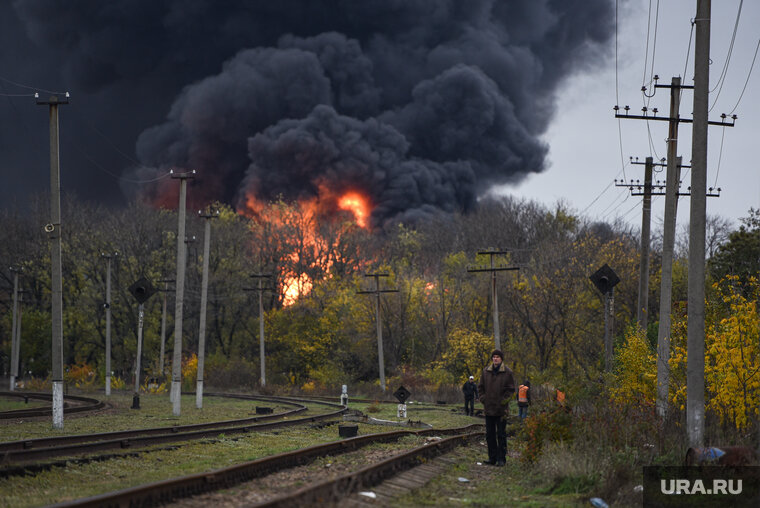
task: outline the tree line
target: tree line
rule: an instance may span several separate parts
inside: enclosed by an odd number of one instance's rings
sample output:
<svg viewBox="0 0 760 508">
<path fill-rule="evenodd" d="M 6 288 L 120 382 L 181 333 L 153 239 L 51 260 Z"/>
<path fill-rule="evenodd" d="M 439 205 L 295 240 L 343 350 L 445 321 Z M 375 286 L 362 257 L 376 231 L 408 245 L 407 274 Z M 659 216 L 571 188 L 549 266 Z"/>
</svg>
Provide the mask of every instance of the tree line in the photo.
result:
<svg viewBox="0 0 760 508">
<path fill-rule="evenodd" d="M 599 380 L 604 368 L 604 301 L 588 277 L 606 262 L 622 279 L 615 289 L 616 344 L 625 341 L 623 330 L 636 318 L 639 252 L 638 233 L 622 223 L 590 222 L 560 203 L 552 207 L 510 197 L 492 197 L 482 200 L 475 212 L 432 215 L 413 224 L 388 224 L 378 232 L 358 227 L 349 212 L 322 221 L 297 203 L 272 202 L 254 217 L 246 217 L 218 202 L 219 219 L 212 222 L 206 341 L 206 381 L 211 385 L 255 385 L 258 381 L 258 292 L 244 290 L 256 284 L 250 274 L 271 273 L 264 299 L 267 375 L 270 383 L 312 387 L 361 382 L 373 384 L 378 378 L 374 300 L 356 292 L 370 287 L 364 274 L 375 270 L 390 274 L 382 284 L 400 291 L 381 296 L 386 375 L 438 384 L 454 383 L 481 368 L 493 346 L 490 275 L 467 272 L 467 266 L 487 263 L 475 253 L 491 246 L 510 252 L 501 261 L 520 270 L 497 274 L 500 329 L 507 360 L 518 376 L 567 385 Z M 127 288 L 143 275 L 162 290 L 160 280 L 173 279 L 176 271 L 177 212 L 135 203 L 121 210 L 63 197 L 64 363 L 69 366 L 88 364 L 104 375 L 106 254 L 118 253 L 112 264 L 112 364 L 115 375 L 129 379 L 134 369 L 138 320 L 137 304 Z M 3 209 L 0 235 L 1 283 L 5 291 L 0 302 L 0 369 L 8 375 L 11 349 L 11 266 L 21 269 L 20 285 L 23 290 L 21 373 L 44 378 L 50 370 L 50 253 L 43 227 L 48 221 L 47 201 L 40 195 L 25 211 Z M 732 232 L 727 220 L 711 219 L 708 286 L 732 273 L 744 281 L 758 272 L 759 214 L 752 210 L 739 229 Z M 188 256 L 183 328 L 183 357 L 189 357 L 197 350 L 203 238 L 203 219 L 187 213 Z M 143 365 L 147 376 L 159 377 L 170 371 L 174 292 L 169 290 L 165 372 L 157 372 L 164 292 L 152 297 L 145 305 Z M 660 263 L 657 241 L 651 254 L 647 343 L 656 343 Z M 686 259 L 676 256 L 673 302 L 686 301 Z M 299 298 L 289 302 L 286 289 L 294 284 L 302 290 Z"/>
</svg>

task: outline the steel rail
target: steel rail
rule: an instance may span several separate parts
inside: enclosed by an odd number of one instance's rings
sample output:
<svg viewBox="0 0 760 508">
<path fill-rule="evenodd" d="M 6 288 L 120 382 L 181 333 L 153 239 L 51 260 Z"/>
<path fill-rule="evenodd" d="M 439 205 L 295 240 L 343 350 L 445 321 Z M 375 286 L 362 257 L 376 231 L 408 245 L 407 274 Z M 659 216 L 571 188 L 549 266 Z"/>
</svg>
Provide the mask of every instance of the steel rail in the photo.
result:
<svg viewBox="0 0 760 508">
<path fill-rule="evenodd" d="M 64 400 L 82 403 L 77 405 L 71 405 L 64 402 L 64 414 L 92 411 L 105 407 L 105 403 L 97 399 L 87 397 L 68 395 L 64 395 Z M 52 413 L 52 406 L 45 406 L 36 408 L 4 411 L 0 412 L 0 419 L 30 418 L 31 417 L 50 416 Z M 28 398 L 37 400 L 52 401 L 52 395 L 50 394 L 32 392 L 30 393 L 8 392 L 0 392 L 0 396 L 24 398 Z"/>
<path fill-rule="evenodd" d="M 323 506 L 327 503 L 334 503 L 362 488 L 368 488 L 381 483 L 387 479 L 465 443 L 472 438 L 481 436 L 483 432 L 462 434 L 446 438 L 436 442 L 424 445 L 374 464 L 331 480 L 327 480 L 303 487 L 289 494 L 277 497 L 273 499 L 252 505 L 257 508 L 289 508 L 295 506 Z"/>
<path fill-rule="evenodd" d="M 294 398 L 263 397 L 241 395 L 241 398 L 279 402 L 299 406 L 292 410 L 275 414 L 241 419 L 182 426 L 153 428 L 84 435 L 66 436 L 17 441 L 0 444 L 7 449 L 0 449 L 0 464 L 7 465 L 64 456 L 80 456 L 106 450 L 147 447 L 157 444 L 194 440 L 217 436 L 222 433 L 229 434 L 254 432 L 267 429 L 290 426 L 332 418 L 345 412 L 346 408 L 340 405 L 317 401 L 311 402 L 340 408 L 327 413 L 290 420 L 262 423 L 257 423 L 263 420 L 278 419 L 308 410 Z M 235 394 L 222 394 L 227 397 Z"/>
<path fill-rule="evenodd" d="M 319 457 L 350 452 L 374 443 L 392 441 L 408 435 L 454 435 L 454 441 L 446 439 L 413 450 L 401 455 L 401 461 L 414 465 L 425 457 L 430 457 L 449 449 L 455 443 L 460 443 L 463 437 L 469 438 L 483 434 L 482 425 L 471 425 L 466 427 L 454 429 L 428 429 L 416 431 L 404 430 L 360 436 L 275 455 L 211 471 L 161 481 L 81 499 L 64 502 L 53 505 L 49 508 L 94 507 L 128 507 L 139 506 L 144 508 L 161 505 L 174 500 L 228 488 L 238 484 L 282 470 L 306 464 Z M 377 465 L 382 467 L 382 473 L 367 472 L 373 467 L 365 468 L 354 474 L 361 474 L 361 483 L 354 482 L 357 486 L 366 482 L 365 477 L 379 478 L 384 476 L 391 467 L 384 461 Z M 288 504 L 288 495 L 271 500 L 285 506 L 299 506 L 298 500 L 293 504 Z M 293 493 L 307 497 L 311 494 L 303 494 L 304 488 Z M 396 464 L 393 468 L 399 471 L 406 467 Z M 316 487 L 323 488 L 321 483 Z"/>
</svg>

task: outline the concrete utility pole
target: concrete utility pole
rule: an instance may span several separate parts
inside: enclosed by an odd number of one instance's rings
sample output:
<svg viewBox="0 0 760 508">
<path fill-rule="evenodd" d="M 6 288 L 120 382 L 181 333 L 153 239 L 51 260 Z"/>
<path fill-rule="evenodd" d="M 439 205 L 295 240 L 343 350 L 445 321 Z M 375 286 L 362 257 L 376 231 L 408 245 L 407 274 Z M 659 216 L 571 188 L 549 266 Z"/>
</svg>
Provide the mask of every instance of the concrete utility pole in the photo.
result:
<svg viewBox="0 0 760 508">
<path fill-rule="evenodd" d="M 379 373 L 381 388 L 384 393 L 386 389 L 384 366 L 384 360 L 382 336 L 382 326 L 380 310 L 380 293 L 388 293 L 399 292 L 399 289 L 390 289 L 380 290 L 379 277 L 389 277 L 389 274 L 385 273 L 373 273 L 371 274 L 365 274 L 365 277 L 370 277 L 374 278 L 375 284 L 375 289 L 368 291 L 358 291 L 357 294 L 373 294 L 376 296 L 375 305 L 376 315 L 377 335 L 378 351 Z"/>
<path fill-rule="evenodd" d="M 680 90 L 694 88 L 693 86 L 681 85 L 681 77 L 673 77 L 670 85 L 655 84 L 655 88 L 671 88 L 669 117 L 657 117 L 657 107 L 650 110 L 646 107 L 642 108 L 643 115 L 629 115 L 629 106 L 624 107 L 625 114 L 619 114 L 619 106 L 614 106 L 615 117 L 619 118 L 667 121 L 669 125 L 665 209 L 663 240 L 662 271 L 659 312 L 657 376 L 657 400 L 656 405 L 658 416 L 664 419 L 667 408 L 667 400 L 669 384 L 669 367 L 671 322 L 670 322 L 672 291 L 672 267 L 676 222 L 676 212 L 679 193 L 681 161 L 676 155 L 677 151 L 678 125 L 682 123 L 692 123 L 696 120 L 680 118 L 679 108 L 681 99 Z M 733 126 L 735 122 L 727 123 L 724 114 L 722 122 L 706 122 L 714 125 Z M 654 76 L 655 82 L 660 78 Z"/>
<path fill-rule="evenodd" d="M 710 43 L 711 0 L 698 0 L 697 7 L 695 37 L 695 86 L 693 106 L 694 123 L 692 137 L 692 156 L 690 226 L 688 280 L 687 366 L 687 399 L 686 418 L 689 446 L 702 448 L 704 440 L 704 374 L 705 310 L 705 245 L 707 157 Z"/>
<path fill-rule="evenodd" d="M 62 272 L 60 184 L 59 135 L 58 106 L 69 103 L 69 95 L 67 91 L 63 98 L 53 95 L 46 100 L 40 100 L 39 94 L 35 94 L 36 104 L 49 106 L 50 158 L 51 193 L 51 222 L 45 226 L 45 230 L 51 242 L 51 287 L 52 321 L 51 326 L 52 334 L 52 367 L 51 371 L 52 391 L 52 417 L 54 429 L 63 429 L 63 345 L 62 330 L 63 326 L 62 309 Z"/>
<path fill-rule="evenodd" d="M 645 176 L 643 188 L 639 180 L 626 183 L 622 179 L 619 183 L 615 181 L 616 186 L 623 187 L 629 187 L 632 196 L 643 195 L 642 217 L 640 269 L 639 279 L 637 321 L 640 328 L 645 331 L 647 326 L 648 295 L 650 248 L 651 210 L 652 195 L 664 195 L 664 192 L 656 192 L 664 188 L 659 182 L 652 184 L 653 166 L 661 166 L 665 164 L 655 164 L 652 157 L 647 157 L 644 163 L 639 162 L 637 157 L 635 162 L 631 157 L 631 165 L 645 165 Z"/>
<path fill-rule="evenodd" d="M 263 287 L 262 284 L 263 279 L 271 277 L 271 274 L 254 274 L 250 277 L 258 279 L 258 288 L 243 288 L 247 291 L 259 291 L 259 297 L 258 303 L 259 307 L 259 322 L 260 368 L 260 384 L 263 388 L 266 384 L 265 351 L 264 321 L 263 300 L 263 291 L 271 289 Z"/>
<path fill-rule="evenodd" d="M 199 210 L 198 216 L 205 219 L 204 244 L 202 276 L 202 285 L 200 315 L 198 352 L 197 377 L 196 400 L 196 407 L 201 410 L 203 402 L 203 385 L 205 346 L 206 316 L 208 283 L 209 260 L 210 252 L 210 220 L 219 217 L 219 210 L 212 213 L 209 209 L 205 213 Z"/>
<path fill-rule="evenodd" d="M 111 396 L 111 310 L 111 273 L 112 259 L 119 255 L 117 251 L 112 254 L 101 253 L 101 257 L 107 259 L 106 290 L 106 299 L 104 305 L 106 316 L 105 370 L 105 396 Z"/>
<path fill-rule="evenodd" d="M 159 375 L 162 379 L 164 376 L 164 368 L 165 346 L 166 330 L 167 308 L 167 300 L 169 291 L 169 283 L 174 283 L 174 280 L 164 279 L 159 281 L 164 283 L 164 289 L 159 290 L 163 293 L 162 317 L 161 328 L 160 350 L 159 361 L 159 365 L 158 369 Z"/>
<path fill-rule="evenodd" d="M 14 276 L 13 289 L 12 322 L 11 345 L 9 388 L 10 391 L 14 391 L 17 377 L 18 377 L 18 362 L 17 358 L 20 345 L 19 341 L 17 339 L 17 329 L 20 328 L 20 320 L 18 317 L 18 284 L 19 270 L 13 267 L 9 267 Z"/>
<path fill-rule="evenodd" d="M 195 177 L 195 171 L 187 173 L 176 173 L 172 170 L 171 178 L 180 180 L 180 187 L 178 213 L 176 292 L 175 311 L 175 334 L 172 370 L 172 382 L 170 396 L 173 406 L 173 416 L 180 416 L 181 410 L 181 377 L 182 343 L 183 313 L 183 306 L 186 260 L 185 228 L 187 180 Z"/>
<path fill-rule="evenodd" d="M 506 271 L 519 270 L 519 267 L 508 267 L 504 265 L 495 266 L 494 261 L 494 256 L 499 255 L 507 254 L 508 251 L 491 249 L 477 252 L 478 255 L 490 255 L 490 267 L 480 266 L 474 266 L 466 268 L 468 272 L 490 272 L 492 281 L 491 288 L 491 297 L 493 304 L 493 324 L 495 349 L 501 349 L 500 336 L 499 314 L 498 305 L 498 294 L 496 282 L 496 271 Z"/>
</svg>

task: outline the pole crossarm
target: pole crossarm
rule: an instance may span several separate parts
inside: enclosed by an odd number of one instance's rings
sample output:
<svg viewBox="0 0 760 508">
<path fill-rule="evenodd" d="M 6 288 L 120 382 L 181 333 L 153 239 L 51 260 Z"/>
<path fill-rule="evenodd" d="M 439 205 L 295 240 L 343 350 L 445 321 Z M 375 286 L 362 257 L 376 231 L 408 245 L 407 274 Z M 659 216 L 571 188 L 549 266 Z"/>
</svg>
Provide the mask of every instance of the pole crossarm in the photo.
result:
<svg viewBox="0 0 760 508">
<path fill-rule="evenodd" d="M 693 123 L 693 119 L 665 116 L 657 116 L 657 108 L 652 108 L 653 115 L 646 114 L 650 111 L 646 106 L 642 108 L 643 115 L 632 115 L 628 113 L 631 107 L 627 106 L 624 107 L 625 114 L 619 114 L 618 112 L 620 108 L 617 105 L 612 108 L 615 112 L 615 118 L 647 120 L 652 120 L 683 123 Z M 713 125 L 727 127 L 733 127 L 738 117 L 736 114 L 730 116 L 732 122 L 727 122 L 725 118 L 730 118 L 725 114 L 721 114 L 721 121 L 707 121 L 708 125 Z"/>
<path fill-rule="evenodd" d="M 170 178 L 173 179 L 180 179 L 182 180 L 187 179 L 191 179 L 195 178 L 196 172 L 196 170 L 192 170 L 188 172 L 177 172 L 176 173 L 174 169 L 170 169 Z"/>
<path fill-rule="evenodd" d="M 521 269 L 518 267 L 509 267 L 505 265 L 497 265 L 492 268 L 487 266 L 479 265 L 472 266 L 468 266 L 466 271 L 471 273 L 480 272 L 485 272 L 508 271 L 512 271 Z"/>
</svg>

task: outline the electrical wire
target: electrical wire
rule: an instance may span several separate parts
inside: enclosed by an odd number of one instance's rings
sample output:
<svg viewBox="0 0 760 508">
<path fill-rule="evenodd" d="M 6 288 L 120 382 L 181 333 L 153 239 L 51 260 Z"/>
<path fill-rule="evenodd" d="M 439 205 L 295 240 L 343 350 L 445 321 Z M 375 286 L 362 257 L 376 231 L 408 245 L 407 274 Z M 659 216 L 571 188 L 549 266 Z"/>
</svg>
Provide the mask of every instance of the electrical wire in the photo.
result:
<svg viewBox="0 0 760 508">
<path fill-rule="evenodd" d="M 730 112 L 729 115 L 733 114 L 737 108 L 745 92 L 752 73 L 760 45 L 760 40 L 759 38 L 755 51 L 748 75 L 741 93 L 738 100 L 736 104 Z"/>
<path fill-rule="evenodd" d="M 652 0 L 649 1 L 647 33 L 645 51 L 645 58 L 643 71 L 642 78 L 642 86 L 644 86 L 646 82 L 646 74 L 648 62 L 649 50 L 649 46 L 651 23 L 651 16 Z"/>
<path fill-rule="evenodd" d="M 686 59 L 684 67 L 683 80 L 685 80 L 688 67 L 689 59 L 690 52 L 693 38 L 695 23 L 695 18 L 690 19 L 691 27 L 689 41 L 687 48 Z"/>
<path fill-rule="evenodd" d="M 713 103 L 708 112 L 712 111 L 715 106 L 720 95 L 727 76 L 728 67 L 729 67 L 739 23 L 743 4 L 743 0 L 740 0 L 739 6 L 732 35 L 731 40 L 727 54 L 721 74 L 715 87 L 709 92 L 712 93 L 717 89 L 718 90 Z"/>
<path fill-rule="evenodd" d="M 57 92 L 48 90 L 38 87 L 34 87 L 22 84 L 0 76 L 0 81 L 3 81 L 12 85 L 31 90 L 39 91 L 56 95 L 61 95 L 66 92 Z"/>
<path fill-rule="evenodd" d="M 714 183 L 713 188 L 717 188 L 718 177 L 721 165 L 722 157 L 724 142 L 726 128 L 725 125 L 722 129 L 722 134 L 721 138 L 719 154 L 718 161 Z"/>
</svg>

